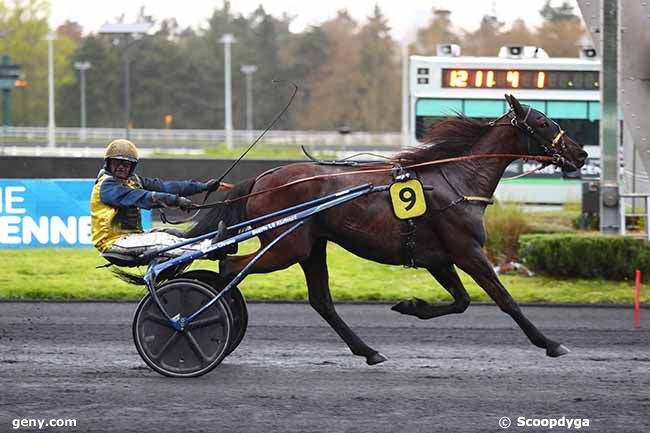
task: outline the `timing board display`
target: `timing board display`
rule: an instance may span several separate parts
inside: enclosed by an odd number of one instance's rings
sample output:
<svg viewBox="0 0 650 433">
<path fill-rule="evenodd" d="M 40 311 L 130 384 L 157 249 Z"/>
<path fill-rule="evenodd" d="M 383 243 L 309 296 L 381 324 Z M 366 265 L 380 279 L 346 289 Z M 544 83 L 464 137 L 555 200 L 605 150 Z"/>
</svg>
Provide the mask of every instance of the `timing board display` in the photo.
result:
<svg viewBox="0 0 650 433">
<path fill-rule="evenodd" d="M 551 90 L 599 90 L 599 71 L 575 70 L 571 71 L 563 70 L 536 70 L 514 69 L 469 69 L 443 68 L 442 73 L 442 88 L 503 89 L 528 89 Z"/>
</svg>

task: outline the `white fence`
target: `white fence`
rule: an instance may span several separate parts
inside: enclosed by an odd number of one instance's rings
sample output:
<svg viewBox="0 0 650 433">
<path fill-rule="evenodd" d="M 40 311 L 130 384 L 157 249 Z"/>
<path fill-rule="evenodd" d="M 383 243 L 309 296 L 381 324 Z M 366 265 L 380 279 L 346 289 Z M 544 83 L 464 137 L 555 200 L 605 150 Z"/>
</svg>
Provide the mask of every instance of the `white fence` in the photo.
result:
<svg viewBox="0 0 650 433">
<path fill-rule="evenodd" d="M 271 130 L 266 133 L 263 139 L 264 143 L 272 145 L 307 146 L 318 149 L 323 147 L 335 150 L 346 150 L 347 148 L 382 149 L 393 150 L 401 147 L 401 136 L 399 132 L 385 133 L 354 132 L 347 134 L 341 134 L 336 131 L 281 131 Z M 225 130 L 155 129 L 131 129 L 128 136 L 141 147 L 169 149 L 188 148 L 198 148 L 222 145 L 225 141 Z M 89 147 L 104 146 L 113 139 L 125 137 L 125 128 L 67 128 L 57 127 L 56 132 L 56 145 L 63 147 Z M 0 146 L 5 147 L 33 147 L 48 146 L 48 127 L 8 127 L 0 129 Z M 263 131 L 233 131 L 233 145 L 244 146 L 250 144 Z"/>
</svg>

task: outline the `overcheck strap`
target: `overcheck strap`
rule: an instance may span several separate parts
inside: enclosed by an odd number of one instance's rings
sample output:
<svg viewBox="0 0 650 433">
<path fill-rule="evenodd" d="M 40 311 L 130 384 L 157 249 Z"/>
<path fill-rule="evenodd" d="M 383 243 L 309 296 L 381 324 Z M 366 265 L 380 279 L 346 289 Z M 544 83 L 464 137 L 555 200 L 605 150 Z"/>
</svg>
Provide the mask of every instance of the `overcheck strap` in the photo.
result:
<svg viewBox="0 0 650 433">
<path fill-rule="evenodd" d="M 463 197 L 465 201 L 476 201 L 483 202 L 489 204 L 493 204 L 493 202 L 494 202 L 492 198 L 477 196 L 465 196 Z"/>
</svg>

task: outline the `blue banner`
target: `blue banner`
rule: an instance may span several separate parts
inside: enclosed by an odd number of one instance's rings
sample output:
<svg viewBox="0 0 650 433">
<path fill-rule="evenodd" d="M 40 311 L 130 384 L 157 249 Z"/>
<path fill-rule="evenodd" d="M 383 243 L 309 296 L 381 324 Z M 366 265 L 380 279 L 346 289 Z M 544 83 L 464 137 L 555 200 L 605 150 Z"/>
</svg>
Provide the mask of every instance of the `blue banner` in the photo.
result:
<svg viewBox="0 0 650 433">
<path fill-rule="evenodd" d="M 95 180 L 75 179 L 0 179 L 0 248 L 70 247 L 92 247 L 90 231 L 90 197 Z M 145 230 L 151 228 L 151 212 L 142 210 L 142 222 Z"/>
</svg>

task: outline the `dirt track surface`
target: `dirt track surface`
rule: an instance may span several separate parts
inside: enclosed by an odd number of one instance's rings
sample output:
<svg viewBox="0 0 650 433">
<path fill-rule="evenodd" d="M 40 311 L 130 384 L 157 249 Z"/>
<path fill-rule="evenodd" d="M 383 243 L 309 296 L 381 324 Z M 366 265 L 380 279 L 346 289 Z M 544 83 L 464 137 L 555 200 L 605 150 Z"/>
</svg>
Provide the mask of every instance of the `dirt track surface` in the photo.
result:
<svg viewBox="0 0 650 433">
<path fill-rule="evenodd" d="M 135 350 L 131 337 L 131 319 L 136 304 L 124 303 L 0 303 L 0 432 L 38 430 L 25 428 L 13 430 L 13 419 L 77 419 L 77 428 L 42 428 L 48 432 L 435 432 L 499 432 L 499 417 L 511 417 L 513 432 L 567 431 L 567 427 L 517 427 L 517 417 L 589 419 L 589 427 L 582 425 L 581 432 L 650 432 L 650 331 L 632 329 L 632 309 L 610 308 L 556 308 L 523 307 L 524 313 L 549 337 L 565 343 L 573 352 L 559 359 L 546 358 L 543 351 L 532 346 L 510 318 L 493 306 L 472 306 L 462 315 L 422 321 L 390 311 L 387 305 L 337 305 L 338 312 L 367 343 L 390 358 L 387 362 L 369 368 L 362 358 L 353 356 L 335 334 L 307 304 L 249 304 L 250 324 L 243 344 L 214 371 L 197 379 L 168 379 L 148 369 Z"/>
</svg>

